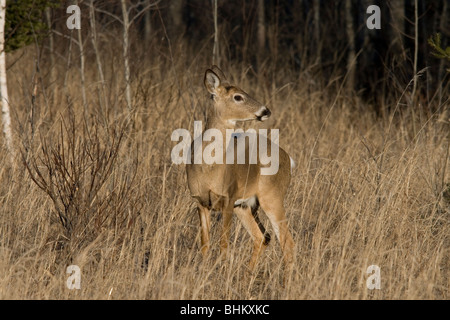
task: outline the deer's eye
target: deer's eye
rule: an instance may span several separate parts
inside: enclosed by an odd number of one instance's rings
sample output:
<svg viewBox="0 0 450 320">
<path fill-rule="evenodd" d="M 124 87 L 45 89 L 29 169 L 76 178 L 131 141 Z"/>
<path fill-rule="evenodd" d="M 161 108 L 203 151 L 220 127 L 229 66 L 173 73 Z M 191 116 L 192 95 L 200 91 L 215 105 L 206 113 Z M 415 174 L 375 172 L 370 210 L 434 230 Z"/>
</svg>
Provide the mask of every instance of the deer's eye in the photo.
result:
<svg viewBox="0 0 450 320">
<path fill-rule="evenodd" d="M 241 95 L 237 94 L 233 96 L 234 101 L 238 102 L 242 102 L 244 99 L 245 98 Z"/>
</svg>

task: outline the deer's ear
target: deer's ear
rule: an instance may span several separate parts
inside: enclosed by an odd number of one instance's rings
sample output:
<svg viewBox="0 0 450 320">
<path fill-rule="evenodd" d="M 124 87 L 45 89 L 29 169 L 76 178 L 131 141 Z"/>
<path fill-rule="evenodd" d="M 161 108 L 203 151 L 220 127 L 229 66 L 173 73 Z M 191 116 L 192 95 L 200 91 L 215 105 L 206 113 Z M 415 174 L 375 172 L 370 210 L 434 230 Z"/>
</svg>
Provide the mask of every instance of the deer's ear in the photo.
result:
<svg viewBox="0 0 450 320">
<path fill-rule="evenodd" d="M 221 81 L 218 75 L 210 69 L 207 69 L 205 73 L 204 84 L 209 93 L 214 94 L 216 94 L 216 91 L 219 86 L 220 86 L 221 82 Z"/>
<path fill-rule="evenodd" d="M 214 65 L 211 68 L 212 71 L 220 78 L 222 83 L 228 82 L 226 78 L 224 73 L 223 72 L 218 66 Z"/>
</svg>

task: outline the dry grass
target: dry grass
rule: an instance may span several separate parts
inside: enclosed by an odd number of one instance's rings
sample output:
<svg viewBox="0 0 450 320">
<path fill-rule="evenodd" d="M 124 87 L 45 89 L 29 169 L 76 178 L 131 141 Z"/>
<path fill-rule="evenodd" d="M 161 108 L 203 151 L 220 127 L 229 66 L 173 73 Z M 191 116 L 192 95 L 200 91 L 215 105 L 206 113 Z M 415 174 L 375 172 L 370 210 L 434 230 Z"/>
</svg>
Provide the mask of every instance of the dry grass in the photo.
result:
<svg viewBox="0 0 450 320">
<path fill-rule="evenodd" d="M 74 161 L 81 162 L 77 188 L 69 190 L 70 184 L 55 179 L 55 187 L 66 190 L 65 198 L 72 205 L 68 216 L 77 221 L 69 232 L 59 219 L 56 202 L 34 183 L 17 155 L 15 170 L 11 170 L 6 150 L 1 151 L 0 220 L 0 299 L 367 299 L 449 299 L 450 166 L 449 162 L 448 105 L 438 106 L 435 114 L 416 113 L 417 119 L 412 119 L 408 108 L 392 102 L 390 115 L 385 119 L 376 118 L 366 105 L 337 90 L 318 87 L 306 75 L 296 76 L 287 68 L 280 70 L 273 80 L 258 80 L 245 66 L 229 64 L 224 68 L 238 84 L 260 100 L 269 101 L 272 114 L 271 127 L 280 128 L 281 143 L 297 163 L 286 201 L 287 212 L 296 245 L 295 269 L 285 286 L 281 285 L 282 272 L 280 245 L 274 240 L 262 258 L 256 273 L 249 276 L 246 268 L 251 248 L 250 239 L 238 221 L 234 218 L 229 259 L 222 263 L 218 254 L 218 242 L 221 225 L 220 216 L 213 216 L 211 255 L 204 261 L 199 250 L 199 222 L 186 186 L 184 167 L 171 164 L 170 152 L 175 143 L 170 141 L 172 130 L 179 128 L 193 129 L 193 119 L 202 120 L 209 101 L 202 87 L 202 75 L 207 66 L 204 51 L 193 54 L 181 46 L 173 48 L 173 60 L 150 50 L 147 55 L 133 60 L 134 128 L 121 129 L 129 114 L 125 104 L 120 49 L 115 49 L 103 43 L 109 110 L 102 110 L 94 57 L 87 57 L 86 86 L 90 113 L 83 120 L 78 69 L 69 69 L 67 91 L 63 86 L 67 63 L 61 60 L 56 67 L 57 80 L 50 84 L 45 78 L 49 69 L 41 65 L 43 79 L 36 102 L 32 133 L 30 119 L 34 50 L 29 48 L 8 57 L 10 62 L 25 54 L 7 71 L 16 132 L 16 145 L 21 146 L 26 162 L 34 160 L 46 178 L 51 180 L 45 165 L 45 145 L 57 155 L 46 160 L 55 164 L 58 152 L 71 147 L 70 140 L 75 137 L 79 150 L 93 141 L 87 134 L 96 130 L 99 152 L 111 150 L 113 132 L 124 135 L 109 174 L 94 196 L 87 190 L 92 178 L 89 173 L 98 161 L 82 152 L 73 155 Z M 72 264 L 79 265 L 82 273 L 81 290 L 68 290 L 66 268 Z M 366 268 L 377 264 L 381 269 L 381 290 L 368 290 Z M 76 128 L 75 134 L 61 126 L 63 122 Z M 126 190 L 128 197 L 119 197 Z"/>
</svg>

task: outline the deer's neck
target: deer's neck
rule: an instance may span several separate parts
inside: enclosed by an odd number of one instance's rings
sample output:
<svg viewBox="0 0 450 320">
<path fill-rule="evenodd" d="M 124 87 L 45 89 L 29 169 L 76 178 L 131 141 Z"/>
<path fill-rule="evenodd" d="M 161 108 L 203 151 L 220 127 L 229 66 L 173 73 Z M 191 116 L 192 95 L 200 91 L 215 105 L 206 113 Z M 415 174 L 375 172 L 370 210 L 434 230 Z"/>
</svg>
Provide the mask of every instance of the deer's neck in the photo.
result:
<svg viewBox="0 0 450 320">
<path fill-rule="evenodd" d="M 221 131 L 224 136 L 225 136 L 227 128 L 228 129 L 236 129 L 236 124 L 237 123 L 225 120 L 215 115 L 213 115 L 207 119 L 205 127 L 205 131 L 209 129 L 216 129 Z"/>
</svg>

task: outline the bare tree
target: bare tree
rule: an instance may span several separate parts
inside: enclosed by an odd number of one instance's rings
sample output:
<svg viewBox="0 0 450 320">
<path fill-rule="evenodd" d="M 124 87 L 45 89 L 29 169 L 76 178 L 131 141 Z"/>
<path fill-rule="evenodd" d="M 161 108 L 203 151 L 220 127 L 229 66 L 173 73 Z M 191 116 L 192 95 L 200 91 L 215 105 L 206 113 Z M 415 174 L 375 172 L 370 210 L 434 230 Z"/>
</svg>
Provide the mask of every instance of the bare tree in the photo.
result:
<svg viewBox="0 0 450 320">
<path fill-rule="evenodd" d="M 148 10 L 158 4 L 159 0 L 154 1 L 150 3 L 149 1 L 139 1 L 128 6 L 126 0 L 121 0 L 122 18 L 118 16 L 111 12 L 98 8 L 96 8 L 96 11 L 103 13 L 112 17 L 123 25 L 123 47 L 124 69 L 124 75 L 126 88 L 125 89 L 125 97 L 128 109 L 131 114 L 132 110 L 130 79 L 129 50 L 129 30 L 132 24 L 143 14 Z M 130 16 L 131 12 L 143 6 L 144 7 L 132 16 Z"/>
<path fill-rule="evenodd" d="M 0 101 L 2 109 L 2 113 L 3 131 L 5 137 L 7 148 L 11 156 L 11 160 L 13 160 L 15 154 L 13 145 L 13 141 L 11 127 L 11 121 L 10 114 L 9 101 L 7 87 L 6 63 L 5 44 L 5 30 L 6 8 L 6 0 L 0 0 Z"/>
</svg>

